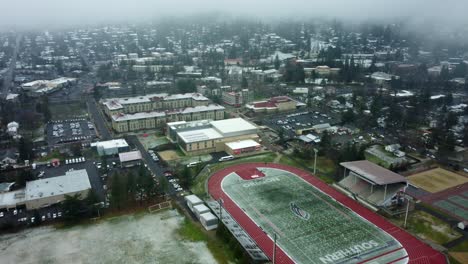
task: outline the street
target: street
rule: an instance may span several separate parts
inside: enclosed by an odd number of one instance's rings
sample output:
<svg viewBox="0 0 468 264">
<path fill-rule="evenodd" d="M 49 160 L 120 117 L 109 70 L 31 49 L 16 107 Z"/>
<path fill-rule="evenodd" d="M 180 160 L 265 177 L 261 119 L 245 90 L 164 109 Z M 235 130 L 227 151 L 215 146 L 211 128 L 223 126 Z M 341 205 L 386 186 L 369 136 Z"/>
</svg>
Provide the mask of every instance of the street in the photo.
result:
<svg viewBox="0 0 468 264">
<path fill-rule="evenodd" d="M 110 132 L 107 128 L 104 118 L 99 110 L 95 100 L 91 97 L 89 97 L 87 101 L 88 111 L 90 114 L 90 116 L 94 123 L 102 140 L 111 140 L 112 136 Z"/>
<path fill-rule="evenodd" d="M 11 59 L 10 66 L 9 64 L 8 74 L 5 75 L 2 94 L 5 99 L 7 95 L 10 92 L 11 84 L 13 80 L 14 72 L 16 65 L 17 54 L 22 36 L 22 35 L 19 34 L 16 39 L 16 43 L 12 58 Z"/>
</svg>

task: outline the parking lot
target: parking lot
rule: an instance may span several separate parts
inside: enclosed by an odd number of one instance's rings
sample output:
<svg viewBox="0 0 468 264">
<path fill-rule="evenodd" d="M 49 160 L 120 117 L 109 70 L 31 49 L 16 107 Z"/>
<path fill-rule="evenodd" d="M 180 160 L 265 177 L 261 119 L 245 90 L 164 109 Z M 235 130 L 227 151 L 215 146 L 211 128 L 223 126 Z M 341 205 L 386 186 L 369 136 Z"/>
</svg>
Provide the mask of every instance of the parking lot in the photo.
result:
<svg viewBox="0 0 468 264">
<path fill-rule="evenodd" d="M 32 211 L 28 211 L 23 207 L 7 210 L 6 209 L 0 210 L 0 226 L 26 226 L 38 224 L 44 222 L 49 222 L 59 220 L 63 217 L 63 213 L 59 205 L 55 205 L 44 208 L 42 208 Z"/>
<path fill-rule="evenodd" d="M 296 130 L 309 129 L 316 125 L 323 124 L 327 123 L 333 126 L 340 122 L 340 116 L 335 113 L 328 113 L 326 114 L 318 111 L 314 111 L 299 111 L 298 112 L 281 115 L 277 115 L 263 120 L 264 124 L 276 131 L 283 129 L 285 138 L 288 139 L 296 137 Z"/>
<path fill-rule="evenodd" d="M 28 211 L 23 207 L 7 210 L 0 210 L 0 226 L 7 224 L 15 226 L 23 226 L 35 224 L 39 222 L 44 222 L 58 220 L 63 216 L 59 205 L 54 205 L 36 210 Z M 99 174 L 95 165 L 92 161 L 88 161 L 80 162 L 76 161 L 71 164 L 63 164 L 57 167 L 49 167 L 45 165 L 36 167 L 35 172 L 39 179 L 50 178 L 65 175 L 66 171 L 75 170 L 86 169 L 90 182 L 92 188 L 101 201 L 104 201 L 105 197 L 105 191 L 103 188 L 103 182 Z"/>
<path fill-rule="evenodd" d="M 47 124 L 47 139 L 49 146 L 52 146 L 58 144 L 75 142 L 84 141 L 91 141 L 96 135 L 95 129 L 93 124 L 84 118 L 78 119 L 72 119 L 68 120 L 52 121 Z"/>
</svg>

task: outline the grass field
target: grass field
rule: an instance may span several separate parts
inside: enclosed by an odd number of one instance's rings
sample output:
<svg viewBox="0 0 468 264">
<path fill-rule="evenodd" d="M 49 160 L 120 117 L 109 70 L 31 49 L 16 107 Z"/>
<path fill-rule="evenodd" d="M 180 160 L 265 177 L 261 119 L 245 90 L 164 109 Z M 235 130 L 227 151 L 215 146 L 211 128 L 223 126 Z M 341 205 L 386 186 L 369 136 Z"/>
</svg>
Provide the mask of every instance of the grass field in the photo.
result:
<svg viewBox="0 0 468 264">
<path fill-rule="evenodd" d="M 439 219 L 425 212 L 421 211 L 416 211 L 411 214 L 408 220 L 408 229 L 416 234 L 420 237 L 426 239 L 431 240 L 439 244 L 444 244 L 451 241 L 456 238 L 460 237 L 460 234 L 452 229 L 449 224 L 447 224 Z"/>
<path fill-rule="evenodd" d="M 436 193 L 455 186 L 468 182 L 468 178 L 444 169 L 440 168 L 436 168 L 409 176 L 408 178 L 411 183 L 427 191 L 432 193 Z"/>
<path fill-rule="evenodd" d="M 157 147 L 158 146 L 170 143 L 170 141 L 164 136 L 158 136 L 154 133 L 146 133 L 144 134 L 140 134 L 138 135 L 138 139 L 142 145 L 143 145 L 146 150 Z M 146 138 L 144 135 L 146 134 Z"/>
<path fill-rule="evenodd" d="M 242 179 L 234 172 L 226 176 L 222 183 L 223 190 L 258 225 L 271 237 L 275 232 L 278 236 L 278 245 L 297 263 L 357 263 L 393 250 L 397 251 L 375 259 L 376 263 L 380 261 L 386 262 L 406 255 L 405 250 L 397 250 L 402 247 L 396 240 L 346 207 L 338 203 L 328 196 L 309 184 L 299 177 L 289 172 L 271 168 L 258 168 L 267 176 L 247 181 Z"/>
</svg>

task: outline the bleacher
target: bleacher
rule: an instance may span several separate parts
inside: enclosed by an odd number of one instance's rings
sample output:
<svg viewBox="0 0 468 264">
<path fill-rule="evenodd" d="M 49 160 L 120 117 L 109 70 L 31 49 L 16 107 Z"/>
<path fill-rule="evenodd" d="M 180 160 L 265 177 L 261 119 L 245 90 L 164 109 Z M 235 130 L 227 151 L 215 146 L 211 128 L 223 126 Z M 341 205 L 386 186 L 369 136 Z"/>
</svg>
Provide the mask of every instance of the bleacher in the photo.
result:
<svg viewBox="0 0 468 264">
<path fill-rule="evenodd" d="M 337 184 L 341 187 L 346 191 L 355 196 L 377 207 L 382 206 L 388 205 L 397 192 L 407 185 L 402 182 L 392 183 L 386 185 L 387 191 L 385 191 L 385 185 L 381 185 L 373 183 L 368 180 L 364 180 L 365 177 L 354 172 L 350 171 L 348 175 L 342 180 Z"/>
</svg>

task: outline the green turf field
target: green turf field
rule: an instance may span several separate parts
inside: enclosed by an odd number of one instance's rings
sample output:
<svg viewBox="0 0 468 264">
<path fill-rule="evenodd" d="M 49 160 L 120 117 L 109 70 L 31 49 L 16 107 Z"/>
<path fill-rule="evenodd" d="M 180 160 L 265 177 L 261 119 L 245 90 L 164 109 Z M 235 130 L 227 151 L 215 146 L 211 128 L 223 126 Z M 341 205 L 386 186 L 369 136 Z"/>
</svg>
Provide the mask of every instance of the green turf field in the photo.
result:
<svg viewBox="0 0 468 264">
<path fill-rule="evenodd" d="M 292 173 L 277 169 L 269 168 L 258 168 L 267 176 L 253 180 L 242 180 L 236 173 L 232 173 L 225 177 L 222 183 L 223 189 L 239 207 L 243 209 L 251 219 L 272 237 L 275 232 L 278 236 L 278 245 L 297 263 L 356 263 L 401 247 L 399 243 L 390 236 L 352 211 Z M 396 254 L 403 258 L 406 254 L 404 250 L 399 250 L 391 254 L 394 260 Z M 379 263 L 385 259 L 379 259 Z"/>
</svg>

